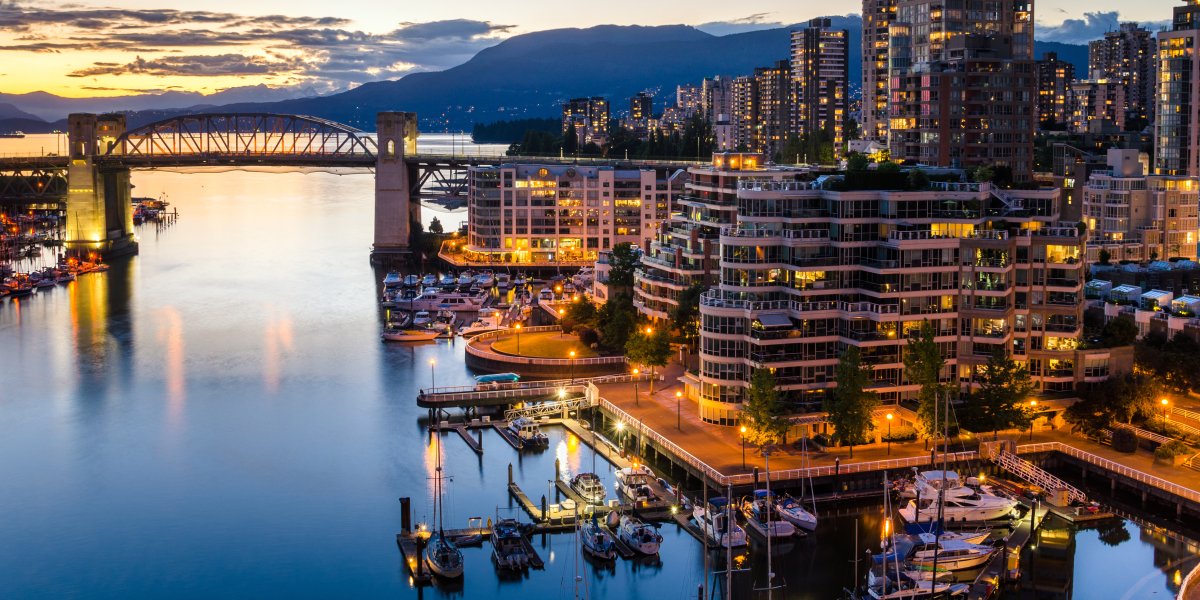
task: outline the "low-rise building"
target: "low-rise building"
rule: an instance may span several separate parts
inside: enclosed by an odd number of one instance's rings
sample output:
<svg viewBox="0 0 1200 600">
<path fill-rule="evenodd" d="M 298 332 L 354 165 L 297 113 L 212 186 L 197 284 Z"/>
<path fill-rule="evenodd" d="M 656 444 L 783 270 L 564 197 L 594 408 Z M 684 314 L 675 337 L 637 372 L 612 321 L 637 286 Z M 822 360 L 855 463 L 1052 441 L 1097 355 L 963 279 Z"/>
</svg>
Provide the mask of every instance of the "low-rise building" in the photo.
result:
<svg viewBox="0 0 1200 600">
<path fill-rule="evenodd" d="M 468 234 L 462 257 L 464 262 L 538 266 L 595 263 L 600 252 L 626 242 L 645 248 L 661 222 L 666 220 L 684 179 L 682 171 L 663 168 L 621 169 L 604 166 L 510 164 L 498 166 L 472 166 L 468 172 Z"/>
</svg>

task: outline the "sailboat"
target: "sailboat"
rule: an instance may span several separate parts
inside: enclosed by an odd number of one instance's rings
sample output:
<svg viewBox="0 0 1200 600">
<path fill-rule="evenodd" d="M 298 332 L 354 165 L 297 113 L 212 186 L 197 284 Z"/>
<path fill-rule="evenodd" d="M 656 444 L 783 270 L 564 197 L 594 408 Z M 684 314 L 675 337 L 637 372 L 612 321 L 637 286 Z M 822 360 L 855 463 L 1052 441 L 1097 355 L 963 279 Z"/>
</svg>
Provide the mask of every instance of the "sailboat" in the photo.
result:
<svg viewBox="0 0 1200 600">
<path fill-rule="evenodd" d="M 464 566 L 462 552 L 444 535 L 443 521 L 444 509 L 442 505 L 443 492 L 442 485 L 441 443 L 440 431 L 437 435 L 437 462 L 435 472 L 435 492 L 434 515 L 438 530 L 432 534 L 427 545 L 424 558 L 426 564 L 433 573 L 446 579 L 456 579 L 463 576 Z"/>
<path fill-rule="evenodd" d="M 774 535 L 766 535 L 767 555 L 767 578 L 766 587 L 761 588 L 755 587 L 755 591 L 766 591 L 768 595 L 770 599 L 773 591 L 785 587 L 786 583 L 775 584 L 775 573 L 773 569 L 772 542 Z M 766 495 L 769 499 L 770 493 L 770 478 L 769 461 L 770 451 L 766 449 L 763 453 L 765 464 L 765 487 Z M 771 503 L 766 502 L 768 516 L 765 522 L 771 526 L 780 523 L 791 526 L 784 521 L 770 521 L 769 516 Z M 769 531 L 773 532 L 773 528 Z"/>
</svg>

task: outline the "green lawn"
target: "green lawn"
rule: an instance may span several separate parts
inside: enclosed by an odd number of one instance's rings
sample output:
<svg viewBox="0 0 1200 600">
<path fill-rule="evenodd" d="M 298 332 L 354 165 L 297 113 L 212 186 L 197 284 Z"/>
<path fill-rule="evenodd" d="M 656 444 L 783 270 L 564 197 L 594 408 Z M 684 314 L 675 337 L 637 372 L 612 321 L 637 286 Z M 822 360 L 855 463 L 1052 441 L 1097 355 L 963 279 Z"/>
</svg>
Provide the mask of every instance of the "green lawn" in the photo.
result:
<svg viewBox="0 0 1200 600">
<path fill-rule="evenodd" d="M 578 359 L 598 356 L 595 351 L 583 345 L 575 335 L 556 332 L 540 332 L 520 335 L 520 350 L 519 354 L 523 356 L 545 358 L 569 358 L 569 352 L 574 350 Z M 497 351 L 517 355 L 517 335 L 494 341 L 491 347 Z"/>
</svg>

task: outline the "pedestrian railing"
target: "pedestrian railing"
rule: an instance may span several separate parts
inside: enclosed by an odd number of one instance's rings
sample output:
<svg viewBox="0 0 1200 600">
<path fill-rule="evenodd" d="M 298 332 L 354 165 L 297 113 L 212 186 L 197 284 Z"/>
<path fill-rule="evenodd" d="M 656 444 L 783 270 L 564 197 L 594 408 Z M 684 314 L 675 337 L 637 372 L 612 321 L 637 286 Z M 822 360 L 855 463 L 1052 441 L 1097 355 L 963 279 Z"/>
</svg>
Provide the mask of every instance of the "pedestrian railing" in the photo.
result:
<svg viewBox="0 0 1200 600">
<path fill-rule="evenodd" d="M 1165 436 L 1129 425 L 1121 423 L 1114 423 L 1112 427 L 1119 429 L 1125 429 L 1133 432 L 1137 438 L 1143 439 L 1160 444 L 1166 444 L 1174 439 L 1166 436 Z"/>
<path fill-rule="evenodd" d="M 1027 454 L 1049 452 L 1058 452 L 1089 463 L 1093 465 L 1136 481 L 1154 487 L 1190 501 L 1200 503 L 1200 492 L 1166 480 L 1060 442 L 1045 442 L 1018 446 L 1017 450 L 1018 454 Z"/>
</svg>

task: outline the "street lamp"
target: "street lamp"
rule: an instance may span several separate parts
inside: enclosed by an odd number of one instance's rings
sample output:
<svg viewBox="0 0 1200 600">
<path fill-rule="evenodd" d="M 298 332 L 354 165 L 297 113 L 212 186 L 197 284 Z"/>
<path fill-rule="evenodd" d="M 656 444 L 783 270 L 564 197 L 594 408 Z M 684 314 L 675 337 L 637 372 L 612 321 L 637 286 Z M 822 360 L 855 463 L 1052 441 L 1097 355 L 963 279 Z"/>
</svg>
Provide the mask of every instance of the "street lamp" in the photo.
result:
<svg viewBox="0 0 1200 600">
<path fill-rule="evenodd" d="M 639 369 L 635 368 L 632 371 L 633 377 L 634 377 L 633 381 L 635 389 L 634 400 L 635 398 L 635 406 L 640 406 L 638 396 L 639 396 L 638 387 L 638 381 Z"/>
<path fill-rule="evenodd" d="M 746 469 L 745 454 L 745 436 L 747 429 L 743 424 L 740 428 L 741 437 L 742 455 L 742 469 L 745 470 Z"/>
<path fill-rule="evenodd" d="M 887 453 L 890 457 L 891 433 L 891 429 L 892 421 L 894 417 L 893 413 L 890 412 L 886 414 L 886 418 L 888 427 L 887 440 Z"/>
<path fill-rule="evenodd" d="M 675 394 L 677 401 L 677 429 L 681 432 L 681 400 L 683 395 L 682 391 L 676 391 Z"/>
<path fill-rule="evenodd" d="M 625 451 L 623 430 L 624 430 L 624 421 L 620 421 L 616 424 L 616 428 L 618 432 L 618 437 L 619 443 L 621 450 L 623 456 Z"/>
<path fill-rule="evenodd" d="M 570 363 L 570 380 L 573 384 L 574 380 L 574 360 L 576 356 L 576 352 L 573 350 L 569 351 Z"/>
<path fill-rule="evenodd" d="M 516 323 L 515 325 L 517 345 L 517 354 L 519 355 L 521 354 L 520 349 L 520 332 L 522 327 L 522 323 Z"/>
<path fill-rule="evenodd" d="M 1030 415 L 1029 434 L 1029 438 L 1032 442 L 1033 428 L 1033 424 L 1034 416 L 1033 411 L 1036 411 L 1037 401 L 1035 400 L 1030 400 L 1029 404 L 1031 413 Z"/>
<path fill-rule="evenodd" d="M 436 382 L 435 373 L 436 359 L 430 358 L 429 362 L 431 370 L 431 388 L 436 390 Z"/>
<path fill-rule="evenodd" d="M 1167 398 L 1163 398 L 1160 400 L 1162 407 L 1162 420 L 1163 432 L 1165 433 L 1166 428 L 1167 414 L 1169 402 Z"/>
</svg>

